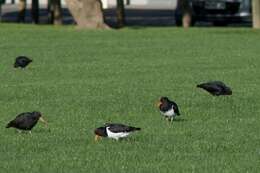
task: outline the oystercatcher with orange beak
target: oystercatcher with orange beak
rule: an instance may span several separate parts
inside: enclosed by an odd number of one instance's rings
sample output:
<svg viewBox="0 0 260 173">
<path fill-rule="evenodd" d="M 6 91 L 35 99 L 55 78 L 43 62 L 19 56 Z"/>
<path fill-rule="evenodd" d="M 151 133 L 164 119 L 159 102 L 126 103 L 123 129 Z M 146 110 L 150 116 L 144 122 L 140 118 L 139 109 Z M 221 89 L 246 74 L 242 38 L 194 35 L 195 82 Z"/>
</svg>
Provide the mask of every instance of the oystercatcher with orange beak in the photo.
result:
<svg viewBox="0 0 260 173">
<path fill-rule="evenodd" d="M 95 141 L 97 141 L 103 137 L 111 138 L 117 140 L 122 139 L 120 138 L 125 138 L 132 133 L 136 131 L 140 131 L 141 129 L 141 128 L 129 126 L 122 124 L 112 123 L 108 123 L 101 127 L 99 127 L 94 131 L 95 135 Z"/>
<path fill-rule="evenodd" d="M 180 114 L 178 106 L 175 102 L 168 99 L 168 97 L 161 97 L 159 101 L 158 105 L 157 105 L 162 115 L 169 121 L 173 121 L 173 120 L 177 114 L 179 116 Z"/>
<path fill-rule="evenodd" d="M 47 125 L 47 123 L 42 117 L 41 113 L 36 111 L 32 112 L 27 112 L 19 114 L 15 119 L 11 121 L 7 124 L 6 128 L 10 128 L 11 127 L 15 128 L 19 130 L 29 131 L 30 134 L 31 132 L 31 131 L 36 124 L 37 124 L 38 120 L 39 120 Z"/>
</svg>

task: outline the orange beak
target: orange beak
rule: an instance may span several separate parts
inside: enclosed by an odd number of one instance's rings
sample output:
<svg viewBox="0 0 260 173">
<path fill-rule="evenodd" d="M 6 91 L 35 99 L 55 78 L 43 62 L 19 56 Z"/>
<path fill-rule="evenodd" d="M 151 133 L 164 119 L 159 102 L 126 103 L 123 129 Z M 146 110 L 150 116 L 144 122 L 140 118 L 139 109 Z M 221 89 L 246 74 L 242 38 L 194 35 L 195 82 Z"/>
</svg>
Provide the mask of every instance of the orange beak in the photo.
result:
<svg viewBox="0 0 260 173">
<path fill-rule="evenodd" d="M 95 135 L 95 142 L 97 142 L 100 138 L 101 140 L 101 136 L 97 135 Z"/>
<path fill-rule="evenodd" d="M 159 107 L 160 107 L 161 103 L 162 104 L 160 100 L 159 102 L 157 102 L 156 106 Z"/>
<path fill-rule="evenodd" d="M 45 124 L 47 127 L 48 122 L 47 124 L 47 121 L 46 121 L 41 117 L 38 119 Z"/>
</svg>

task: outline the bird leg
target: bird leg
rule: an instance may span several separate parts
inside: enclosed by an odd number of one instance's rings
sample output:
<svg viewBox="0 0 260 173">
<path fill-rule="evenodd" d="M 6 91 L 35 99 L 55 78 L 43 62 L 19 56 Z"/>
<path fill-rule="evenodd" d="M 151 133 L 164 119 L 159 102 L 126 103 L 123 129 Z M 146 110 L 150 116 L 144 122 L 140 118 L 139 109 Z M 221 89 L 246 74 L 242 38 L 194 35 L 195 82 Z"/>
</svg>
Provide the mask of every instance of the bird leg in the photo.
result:
<svg viewBox="0 0 260 173">
<path fill-rule="evenodd" d="M 168 121 L 169 122 L 173 122 L 174 118 L 173 116 L 169 117 L 166 117 Z"/>
<path fill-rule="evenodd" d="M 21 133 L 21 131 L 17 129 L 16 130 L 17 133 Z"/>
</svg>

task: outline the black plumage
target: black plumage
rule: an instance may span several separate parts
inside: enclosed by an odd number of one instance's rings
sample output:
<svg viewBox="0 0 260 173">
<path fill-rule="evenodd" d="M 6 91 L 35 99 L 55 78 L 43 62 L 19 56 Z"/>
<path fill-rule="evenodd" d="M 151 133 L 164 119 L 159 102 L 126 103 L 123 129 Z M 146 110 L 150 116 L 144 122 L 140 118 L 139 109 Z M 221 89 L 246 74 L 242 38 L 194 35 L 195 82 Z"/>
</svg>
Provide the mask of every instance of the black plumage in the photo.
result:
<svg viewBox="0 0 260 173">
<path fill-rule="evenodd" d="M 33 61 L 32 60 L 25 56 L 19 56 L 15 59 L 14 68 L 20 68 L 18 67 L 23 68 L 24 68 L 29 64 Z"/>
<path fill-rule="evenodd" d="M 130 126 L 122 124 L 114 123 L 108 123 L 101 127 L 98 127 L 94 132 L 96 136 L 95 135 L 95 140 L 97 140 L 101 137 L 105 137 L 112 138 L 118 140 L 118 139 L 127 137 L 132 132 L 141 130 L 141 128 Z"/>
<path fill-rule="evenodd" d="M 36 124 L 37 124 L 38 120 L 39 120 L 47 124 L 47 123 L 42 117 L 41 113 L 39 112 L 33 111 L 35 112 L 27 112 L 19 114 L 15 119 L 11 121 L 7 124 L 6 128 L 8 128 L 12 127 L 20 130 L 24 130 L 31 131 Z"/>
<path fill-rule="evenodd" d="M 161 113 L 164 117 L 170 121 L 174 121 L 173 120 L 177 114 L 178 117 L 180 114 L 178 106 L 174 101 L 172 101 L 167 97 L 161 97 L 158 104 L 159 109 Z"/>
<path fill-rule="evenodd" d="M 232 95 L 232 91 L 230 87 L 226 86 L 223 82 L 219 81 L 210 81 L 212 82 L 208 82 L 197 85 L 198 88 L 201 88 L 207 91 L 214 96 L 227 95 Z"/>
<path fill-rule="evenodd" d="M 123 124 L 113 123 L 107 123 L 106 122 L 105 127 L 109 127 L 109 129 L 110 131 L 115 133 L 124 132 L 131 132 L 141 130 L 141 128 L 130 126 L 128 126 Z"/>
</svg>

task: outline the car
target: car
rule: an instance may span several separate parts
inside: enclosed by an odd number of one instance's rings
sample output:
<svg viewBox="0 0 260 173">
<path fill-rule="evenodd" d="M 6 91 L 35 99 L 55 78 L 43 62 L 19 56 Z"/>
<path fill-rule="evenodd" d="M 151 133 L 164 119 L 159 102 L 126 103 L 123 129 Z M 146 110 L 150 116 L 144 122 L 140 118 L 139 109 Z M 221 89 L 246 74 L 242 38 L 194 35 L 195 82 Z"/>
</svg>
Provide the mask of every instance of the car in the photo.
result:
<svg viewBox="0 0 260 173">
<path fill-rule="evenodd" d="M 242 23 L 240 22 L 252 23 L 252 11 L 251 0 L 188 0 L 189 2 L 188 3 L 191 9 L 191 24 L 193 25 L 198 21 L 202 21 L 213 22 L 214 25 L 226 25 L 230 23 Z M 175 11 L 175 21 L 177 26 L 181 26 L 182 24 L 182 11 L 180 5 L 177 5 L 177 7 Z"/>
</svg>

